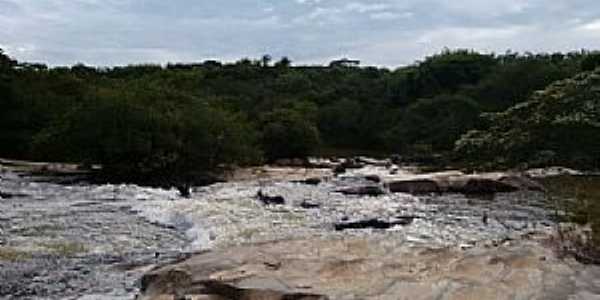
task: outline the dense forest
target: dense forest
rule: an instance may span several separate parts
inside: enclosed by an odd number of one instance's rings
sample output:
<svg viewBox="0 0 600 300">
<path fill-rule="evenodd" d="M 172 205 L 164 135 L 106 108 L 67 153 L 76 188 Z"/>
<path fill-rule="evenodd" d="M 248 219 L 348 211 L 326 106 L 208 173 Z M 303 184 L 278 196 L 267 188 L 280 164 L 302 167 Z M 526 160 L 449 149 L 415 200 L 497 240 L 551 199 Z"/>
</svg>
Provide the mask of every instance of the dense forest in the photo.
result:
<svg viewBox="0 0 600 300">
<path fill-rule="evenodd" d="M 149 177 L 172 181 L 196 181 L 226 166 L 255 164 L 283 158 L 293 158 L 311 155 L 344 155 L 348 153 L 396 153 L 411 159 L 427 160 L 435 158 L 446 163 L 470 163 L 493 167 L 535 166 L 553 163 L 582 168 L 597 168 L 600 164 L 599 72 L 594 70 L 600 63 L 600 53 L 587 51 L 547 54 L 517 53 L 483 54 L 468 50 L 447 50 L 396 70 L 360 66 L 357 61 L 342 59 L 325 66 L 294 66 L 287 57 L 274 62 L 268 55 L 256 60 L 244 59 L 231 64 L 214 61 L 160 65 L 137 65 L 114 67 L 92 67 L 80 64 L 69 67 L 48 67 L 43 64 L 14 61 L 0 50 L 0 157 L 103 164 L 105 171 L 113 176 L 136 180 Z"/>
</svg>

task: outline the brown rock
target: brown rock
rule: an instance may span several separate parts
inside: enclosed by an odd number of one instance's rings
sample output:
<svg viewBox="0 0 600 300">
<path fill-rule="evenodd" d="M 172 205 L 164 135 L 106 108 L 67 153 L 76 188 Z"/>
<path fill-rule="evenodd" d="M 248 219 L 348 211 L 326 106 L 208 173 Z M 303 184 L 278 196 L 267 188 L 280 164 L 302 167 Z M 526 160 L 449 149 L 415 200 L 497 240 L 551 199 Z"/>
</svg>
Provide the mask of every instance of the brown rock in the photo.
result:
<svg viewBox="0 0 600 300">
<path fill-rule="evenodd" d="M 387 184 L 389 191 L 393 193 L 406 193 L 415 194 L 436 193 L 443 192 L 437 181 L 430 179 L 415 179 L 413 180 L 404 180 L 389 182 Z"/>
<path fill-rule="evenodd" d="M 591 295 L 600 288 L 595 276 L 600 273 L 600 266 L 585 266 L 557 259 L 552 250 L 531 241 L 519 241 L 507 246 L 492 248 L 476 247 L 463 252 L 455 248 L 433 249 L 408 248 L 399 240 L 372 237 L 364 239 L 359 238 L 326 240 L 319 239 L 275 242 L 235 247 L 196 255 L 187 260 L 151 271 L 143 277 L 141 300 L 169 299 L 169 295 L 179 298 L 193 295 L 199 299 L 407 299 L 567 299 L 574 295 Z M 547 257 L 545 261 L 539 260 L 540 256 Z M 577 284 L 584 281 L 586 285 Z"/>
</svg>

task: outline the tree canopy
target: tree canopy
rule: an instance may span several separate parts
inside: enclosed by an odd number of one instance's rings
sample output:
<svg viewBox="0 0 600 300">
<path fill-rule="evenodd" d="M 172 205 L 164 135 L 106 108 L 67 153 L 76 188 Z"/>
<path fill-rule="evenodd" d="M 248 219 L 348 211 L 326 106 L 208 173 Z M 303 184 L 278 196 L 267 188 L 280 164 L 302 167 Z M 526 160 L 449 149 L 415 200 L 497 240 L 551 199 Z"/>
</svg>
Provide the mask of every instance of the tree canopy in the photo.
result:
<svg viewBox="0 0 600 300">
<path fill-rule="evenodd" d="M 497 139 L 503 130 L 516 133 L 509 139 L 515 146 L 502 145 L 515 159 L 541 152 L 543 158 L 579 157 L 585 162 L 596 149 L 593 142 L 571 148 L 561 144 L 575 138 L 589 140 L 597 131 L 591 124 L 572 122 L 578 118 L 598 119 L 587 111 L 593 104 L 586 104 L 555 122 L 536 123 L 530 119 L 544 99 L 567 93 L 572 100 L 591 95 L 594 88 L 579 90 L 578 84 L 589 86 L 589 74 L 552 85 L 544 94 L 536 93 L 557 80 L 564 80 L 598 65 L 598 53 L 585 51 L 568 53 L 538 54 L 525 53 L 483 54 L 468 50 L 445 50 L 418 62 L 393 70 L 359 65 L 359 60 L 341 60 L 325 66 L 294 66 L 289 58 L 274 59 L 267 55 L 256 60 L 245 58 L 233 63 L 211 61 L 188 63 L 171 63 L 165 66 L 151 64 L 109 67 L 93 67 L 80 64 L 69 67 L 50 67 L 37 63 L 18 62 L 0 51 L 0 156 L 28 159 L 100 163 L 114 176 L 154 178 L 183 181 L 206 177 L 228 166 L 312 155 L 324 149 L 333 154 L 363 151 L 412 155 L 453 153 L 454 143 L 462 135 L 469 132 L 459 143 L 459 152 L 481 155 L 486 135 Z M 549 116 L 556 110 L 568 111 L 579 102 L 557 100 L 557 106 L 543 113 Z M 507 127 L 510 122 L 531 129 L 516 134 L 519 127 Z M 479 118 L 484 112 L 492 118 Z M 483 146 L 476 146 L 479 139 Z"/>
</svg>

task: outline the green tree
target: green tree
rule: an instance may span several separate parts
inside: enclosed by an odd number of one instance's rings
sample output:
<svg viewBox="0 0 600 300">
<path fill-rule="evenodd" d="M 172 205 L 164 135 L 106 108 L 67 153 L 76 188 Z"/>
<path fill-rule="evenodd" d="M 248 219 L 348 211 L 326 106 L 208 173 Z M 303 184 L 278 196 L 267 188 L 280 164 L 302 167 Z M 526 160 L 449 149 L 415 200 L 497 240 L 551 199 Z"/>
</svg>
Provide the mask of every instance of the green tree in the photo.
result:
<svg viewBox="0 0 600 300">
<path fill-rule="evenodd" d="M 525 102 L 520 103 L 501 113 L 487 114 L 490 126 L 488 129 L 469 132 L 456 143 L 456 151 L 468 160 L 479 161 L 483 160 L 494 161 L 497 165 L 512 166 L 523 164 L 547 164 L 549 159 L 556 163 L 579 168 L 598 168 L 600 155 L 600 142 L 597 137 L 600 136 L 600 70 L 581 74 L 569 79 L 556 82 L 542 91 L 535 93 Z"/>
<path fill-rule="evenodd" d="M 454 141 L 470 129 L 475 127 L 479 119 L 480 110 L 478 105 L 473 100 L 463 96 L 453 95 L 441 95 L 431 99 L 422 99 L 408 107 L 408 109 L 403 113 L 402 118 L 397 125 L 386 133 L 386 139 L 390 149 L 395 151 L 404 152 L 408 150 L 421 149 L 426 146 L 432 150 L 441 152 L 452 150 L 454 145 Z"/>
<path fill-rule="evenodd" d="M 262 143 L 267 160 L 271 161 L 282 158 L 303 158 L 315 153 L 318 148 L 320 143 L 319 132 L 315 125 L 309 120 L 296 111 L 288 109 L 277 109 L 262 116 Z"/>
</svg>

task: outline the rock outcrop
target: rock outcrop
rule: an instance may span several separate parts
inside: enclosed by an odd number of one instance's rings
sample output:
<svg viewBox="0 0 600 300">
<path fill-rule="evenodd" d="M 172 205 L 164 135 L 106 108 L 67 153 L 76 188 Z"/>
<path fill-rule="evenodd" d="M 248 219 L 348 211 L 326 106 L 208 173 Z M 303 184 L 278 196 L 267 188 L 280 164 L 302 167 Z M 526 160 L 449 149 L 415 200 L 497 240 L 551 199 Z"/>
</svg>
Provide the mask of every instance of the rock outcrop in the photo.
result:
<svg viewBox="0 0 600 300">
<path fill-rule="evenodd" d="M 464 174 L 457 172 L 445 172 L 410 176 L 406 176 L 400 179 L 388 179 L 385 184 L 390 191 L 394 193 L 409 193 L 414 194 L 437 193 L 451 192 L 452 193 L 475 194 L 490 194 L 508 192 L 512 192 L 520 190 L 543 191 L 543 187 L 538 183 L 531 179 L 518 174 L 500 173 Z"/>
<path fill-rule="evenodd" d="M 340 189 L 336 191 L 345 195 L 349 195 L 370 196 L 379 196 L 385 194 L 385 191 L 381 186 L 377 185 L 367 185 L 365 186 L 361 186 L 351 187 Z"/>
<path fill-rule="evenodd" d="M 557 259 L 549 249 L 534 241 L 505 242 L 497 247 L 478 246 L 465 251 L 458 248 L 430 249 L 407 248 L 388 239 L 351 239 L 285 241 L 238 247 L 195 255 L 187 260 L 151 271 L 143 277 L 141 300 L 176 299 L 265 299 L 269 300 L 292 299 L 572 299 L 586 299 L 598 291 L 596 279 L 600 274 L 600 268 Z"/>
</svg>

